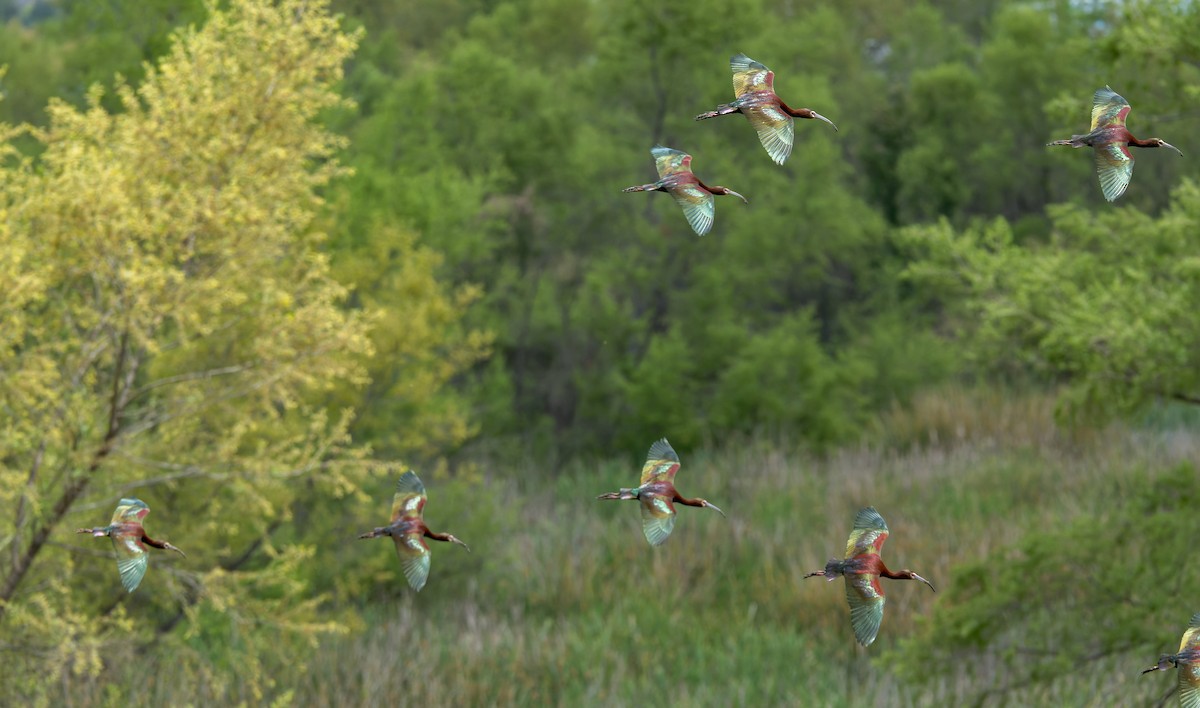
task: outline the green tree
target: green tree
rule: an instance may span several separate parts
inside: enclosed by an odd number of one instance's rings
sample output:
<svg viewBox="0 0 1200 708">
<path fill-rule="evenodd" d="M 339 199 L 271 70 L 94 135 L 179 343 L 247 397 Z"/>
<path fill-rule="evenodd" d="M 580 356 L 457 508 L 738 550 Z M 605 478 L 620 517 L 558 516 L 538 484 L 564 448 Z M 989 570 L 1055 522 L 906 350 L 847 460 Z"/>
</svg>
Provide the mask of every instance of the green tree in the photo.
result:
<svg viewBox="0 0 1200 708">
<path fill-rule="evenodd" d="M 1135 411 L 1158 399 L 1200 403 L 1200 331 L 1191 315 L 1200 299 L 1200 240 L 1195 226 L 1200 215 L 1200 190 L 1190 179 L 1177 189 L 1170 209 L 1156 219 L 1129 208 L 1090 213 L 1069 205 L 1051 209 L 1053 231 L 1049 244 L 1018 246 L 1011 227 L 1002 220 L 957 232 L 947 224 L 909 228 L 904 239 L 921 254 L 909 272 L 943 302 L 958 302 L 950 311 L 950 319 L 972 344 L 976 361 L 991 370 L 1009 375 L 1030 372 L 1043 379 L 1065 381 L 1067 400 L 1076 414 L 1107 416 Z"/>
<path fill-rule="evenodd" d="M 930 681 L 956 673 L 978 688 L 974 690 L 978 704 L 990 697 L 1011 697 L 1017 691 L 1054 681 L 1069 673 L 1090 671 L 1096 663 L 1114 656 L 1143 655 L 1150 664 L 1161 648 L 1170 647 L 1194 610 L 1189 591 L 1200 579 L 1195 566 L 1179 560 L 1186 551 L 1180 541 L 1196 534 L 1195 505 L 1200 502 L 1200 475 L 1194 465 L 1183 464 L 1171 469 L 1139 474 L 1126 481 L 1128 488 L 1111 490 L 1124 504 L 1108 505 L 1102 513 L 1084 514 L 1062 528 L 1029 530 L 1020 540 L 979 560 L 957 566 L 937 610 L 917 635 L 905 641 L 887 658 L 911 680 Z M 1134 676 L 1141 664 L 1127 667 Z"/>
<path fill-rule="evenodd" d="M 345 171 L 334 157 L 346 142 L 317 123 L 317 115 L 344 104 L 334 89 L 357 38 L 341 30 L 324 2 L 235 0 L 225 9 L 210 5 L 207 23 L 175 34 L 170 51 L 137 88 L 118 82 L 119 113 L 104 109 L 101 89 L 93 88 L 83 111 L 54 100 L 47 128 L 25 130 L 39 144 L 38 157 L 19 157 L 13 142 L 22 131 L 0 125 L 0 279 L 5 285 L 0 336 L 0 504 L 9 514 L 0 537 L 0 623 L 6 655 L 0 677 L 10 697 L 44 700 L 59 681 L 94 676 L 111 662 L 131 661 L 149 640 L 179 660 L 176 668 L 222 684 L 231 674 L 213 667 L 234 665 L 256 702 L 276 689 L 262 662 L 282 638 L 308 639 L 345 627 L 341 617 L 316 613 L 322 599 L 305 580 L 318 548 L 292 515 L 319 497 L 369 502 L 361 488 L 392 465 L 372 462 L 348 437 L 352 414 L 330 402 L 364 382 L 373 342 L 369 324 L 406 316 L 418 325 L 405 333 L 408 367 L 386 384 L 389 395 L 423 400 L 470 357 L 471 341 L 447 339 L 465 301 L 429 278 L 437 260 L 404 238 L 392 238 L 390 258 L 405 264 L 389 301 L 346 308 L 347 289 L 336 280 L 315 221 L 324 204 L 319 192 Z M 154 555 L 150 573 L 134 596 L 121 591 L 108 547 L 72 535 L 75 527 L 103 525 L 121 496 L 139 496 L 156 511 L 147 522 L 152 535 L 168 538 L 189 553 L 185 562 Z M 416 450 L 426 442 L 411 434 L 396 446 Z"/>
</svg>

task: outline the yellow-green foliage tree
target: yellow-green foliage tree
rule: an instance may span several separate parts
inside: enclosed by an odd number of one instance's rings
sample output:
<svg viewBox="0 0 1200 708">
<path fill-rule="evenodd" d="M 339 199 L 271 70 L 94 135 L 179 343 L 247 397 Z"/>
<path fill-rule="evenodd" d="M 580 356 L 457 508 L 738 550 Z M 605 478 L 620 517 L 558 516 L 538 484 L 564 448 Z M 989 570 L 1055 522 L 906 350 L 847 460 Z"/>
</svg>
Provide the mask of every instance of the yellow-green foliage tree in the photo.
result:
<svg viewBox="0 0 1200 708">
<path fill-rule="evenodd" d="M 205 25 L 178 33 L 171 50 L 136 89 L 118 82 L 119 113 L 104 110 L 96 87 L 83 111 L 54 101 L 46 129 L 0 127 L 0 482 L 0 682 L 11 697 L 44 702 L 56 686 L 96 676 L 109 664 L 134 659 L 147 642 L 181 660 L 174 669 L 196 671 L 218 686 L 237 665 L 239 698 L 256 702 L 273 691 L 260 659 L 283 638 L 311 640 L 342 625 L 316 613 L 320 600 L 302 580 L 314 554 L 332 552 L 313 544 L 291 514 L 315 498 L 367 499 L 360 490 L 391 469 L 348 440 L 352 412 L 329 405 L 366 381 L 376 311 L 346 305 L 347 288 L 336 280 L 313 221 L 323 208 L 319 190 L 341 172 L 334 155 L 344 142 L 315 121 L 319 113 L 344 103 L 333 89 L 358 38 L 343 31 L 322 0 L 235 0 L 210 7 Z M 479 339 L 457 345 L 437 324 L 453 323 L 469 298 L 429 280 L 437 260 L 407 240 L 396 241 L 392 257 L 416 283 L 388 301 L 413 317 L 406 350 L 442 352 L 396 372 L 387 390 L 424 399 L 447 378 L 446 362 L 468 363 L 457 347 L 482 351 Z M 133 595 L 122 591 L 110 544 L 72 533 L 78 527 L 106 525 L 120 497 L 140 497 L 155 511 L 145 521 L 150 536 L 168 539 L 188 553 L 186 560 L 152 551 L 149 573 Z M 22 157 L 12 145 L 23 132 L 43 147 L 38 158 Z"/>
</svg>

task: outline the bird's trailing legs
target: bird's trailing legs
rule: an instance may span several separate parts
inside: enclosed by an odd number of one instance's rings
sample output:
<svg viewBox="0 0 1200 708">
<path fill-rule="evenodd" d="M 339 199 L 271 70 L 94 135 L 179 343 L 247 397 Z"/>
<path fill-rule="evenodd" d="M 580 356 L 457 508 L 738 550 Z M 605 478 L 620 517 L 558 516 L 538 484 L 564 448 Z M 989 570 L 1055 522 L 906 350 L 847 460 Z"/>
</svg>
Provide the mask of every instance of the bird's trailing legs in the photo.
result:
<svg viewBox="0 0 1200 708">
<path fill-rule="evenodd" d="M 843 561 L 836 559 L 830 559 L 827 563 L 824 569 L 811 572 L 804 576 L 805 579 L 816 576 L 824 577 L 828 581 L 832 581 L 836 578 L 844 574 L 844 569 L 845 565 Z"/>
<path fill-rule="evenodd" d="M 737 112 L 741 109 L 733 104 L 722 104 L 714 110 L 700 114 L 695 117 L 697 121 Z"/>
<path fill-rule="evenodd" d="M 631 186 L 623 189 L 623 193 L 651 191 L 658 191 L 660 188 L 657 183 L 650 183 L 652 184 L 647 184 Z"/>
<path fill-rule="evenodd" d="M 596 500 L 622 500 L 637 499 L 637 489 L 633 488 L 622 488 L 617 492 L 611 492 L 599 495 Z M 631 187 L 628 191 L 632 191 L 635 189 Z"/>
<path fill-rule="evenodd" d="M 1046 144 L 1046 146 L 1069 146 L 1075 148 L 1091 147 L 1083 142 L 1077 142 L 1082 138 L 1087 136 L 1077 135 L 1070 139 L 1055 140 Z"/>
<path fill-rule="evenodd" d="M 1140 672 L 1143 674 L 1158 670 L 1166 670 L 1177 666 L 1174 655 L 1164 655 L 1166 654 L 1160 656 L 1158 663 Z"/>
</svg>

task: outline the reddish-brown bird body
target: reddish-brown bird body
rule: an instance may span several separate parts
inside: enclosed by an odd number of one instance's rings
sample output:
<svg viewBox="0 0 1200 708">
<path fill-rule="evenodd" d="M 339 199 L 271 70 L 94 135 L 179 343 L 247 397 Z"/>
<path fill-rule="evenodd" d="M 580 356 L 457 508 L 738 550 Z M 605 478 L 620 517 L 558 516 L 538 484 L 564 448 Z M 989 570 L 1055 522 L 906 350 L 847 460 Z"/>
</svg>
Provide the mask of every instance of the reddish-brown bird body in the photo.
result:
<svg viewBox="0 0 1200 708">
<path fill-rule="evenodd" d="M 149 557 L 146 546 L 167 550 L 173 550 L 186 557 L 183 551 L 168 542 L 155 540 L 145 533 L 142 521 L 149 512 L 149 508 L 141 499 L 131 498 L 124 498 L 120 500 L 109 526 L 77 529 L 76 533 L 87 534 L 97 537 L 109 537 L 112 541 L 117 557 L 117 565 L 122 584 L 128 592 L 133 592 L 140 584 L 147 570 Z"/>
<path fill-rule="evenodd" d="M 423 538 L 427 538 L 461 545 L 469 552 L 469 546 L 451 534 L 432 532 L 423 520 L 423 511 L 427 500 L 426 489 L 414 471 L 409 470 L 399 477 L 393 499 L 391 521 L 387 526 L 375 528 L 371 531 L 359 535 L 358 539 L 370 539 L 386 536 L 392 538 L 406 579 L 412 590 L 419 591 L 425 586 L 430 570 L 430 550 Z"/>
<path fill-rule="evenodd" d="M 904 571 L 894 572 L 887 568 L 879 555 L 872 554 L 854 557 L 845 560 L 831 561 L 836 567 L 831 569 L 828 563 L 824 574 L 829 575 L 831 570 L 835 574 L 856 574 L 877 575 L 891 579 L 912 579 L 913 575 L 912 571 Z"/>
<path fill-rule="evenodd" d="M 682 209 L 686 218 L 696 234 L 703 237 L 711 228 L 715 217 L 714 196 L 734 195 L 748 203 L 744 196 L 724 186 L 709 186 L 700 181 L 691 170 L 692 155 L 656 144 L 651 150 L 660 179 L 656 182 L 628 187 L 621 191 L 627 193 L 636 192 L 662 191 L 671 195 Z"/>
<path fill-rule="evenodd" d="M 633 186 L 625 189 L 624 192 L 643 191 L 661 191 L 674 194 L 679 193 L 686 193 L 689 187 L 696 187 L 713 195 L 720 196 L 732 194 L 732 190 L 721 186 L 711 187 L 702 182 L 694 173 L 689 171 L 671 173 L 654 183 Z"/>
<path fill-rule="evenodd" d="M 677 503 L 693 507 L 706 507 L 707 501 L 698 498 L 694 499 L 686 498 L 680 495 L 671 481 L 662 480 L 662 481 L 651 482 L 640 487 L 640 493 L 662 497 L 670 500 L 674 503 Z"/>
<path fill-rule="evenodd" d="M 1163 146 L 1163 141 L 1157 138 L 1141 139 L 1135 138 L 1125 125 L 1107 125 L 1083 135 L 1073 136 L 1071 140 L 1057 141 L 1050 144 L 1055 145 L 1065 144 L 1075 147 L 1091 147 L 1104 146 L 1112 144 L 1146 148 L 1154 148 Z M 1127 114 L 1129 109 L 1121 112 Z"/>
<path fill-rule="evenodd" d="M 1125 192 L 1131 180 L 1135 160 L 1128 147 L 1148 148 L 1167 147 L 1182 155 L 1178 148 L 1158 138 L 1138 139 L 1131 134 L 1125 123 L 1131 109 L 1129 102 L 1106 85 L 1095 92 L 1093 98 L 1092 121 L 1088 133 L 1050 142 L 1047 146 L 1069 146 L 1075 148 L 1091 147 L 1094 151 L 1096 166 L 1102 192 L 1108 201 L 1114 201 Z"/>
<path fill-rule="evenodd" d="M 679 457 L 664 437 L 652 444 L 643 467 L 640 486 L 599 495 L 598 500 L 636 500 L 640 502 L 642 515 L 644 536 L 652 546 L 658 546 L 665 542 L 672 532 L 676 514 L 675 503 L 702 508 L 710 508 L 724 516 L 724 512 L 708 501 L 700 498 L 690 499 L 681 496 L 673 485 L 673 480 L 680 467 Z"/>
<path fill-rule="evenodd" d="M 734 112 L 747 113 L 769 107 L 777 107 L 785 113 L 791 116 L 806 119 L 816 119 L 820 116 L 813 110 L 806 108 L 795 109 L 789 106 L 785 101 L 772 91 L 768 90 L 763 90 L 746 94 L 734 103 L 728 105 L 734 108 Z"/>
<path fill-rule="evenodd" d="M 890 533 L 886 523 L 874 507 L 865 507 L 858 512 L 853 529 L 848 539 L 845 557 L 830 559 L 823 569 L 809 573 L 805 577 L 823 577 L 831 581 L 840 576 L 845 578 L 847 600 L 851 609 L 850 619 L 857 641 L 864 646 L 869 646 L 877 637 L 881 624 L 886 600 L 880 578 L 918 580 L 935 590 L 931 582 L 910 570 L 890 571 L 883 562 L 879 552 Z"/>
<path fill-rule="evenodd" d="M 831 120 L 808 108 L 792 108 L 783 101 L 774 90 L 774 73 L 764 65 L 740 53 L 730 58 L 735 98 L 732 102 L 720 105 L 714 110 L 696 116 L 696 121 L 734 113 L 742 113 L 755 128 L 762 145 L 777 164 L 784 164 L 792 151 L 794 140 L 794 118 L 814 119 L 829 123 L 836 131 L 837 127 Z"/>
</svg>

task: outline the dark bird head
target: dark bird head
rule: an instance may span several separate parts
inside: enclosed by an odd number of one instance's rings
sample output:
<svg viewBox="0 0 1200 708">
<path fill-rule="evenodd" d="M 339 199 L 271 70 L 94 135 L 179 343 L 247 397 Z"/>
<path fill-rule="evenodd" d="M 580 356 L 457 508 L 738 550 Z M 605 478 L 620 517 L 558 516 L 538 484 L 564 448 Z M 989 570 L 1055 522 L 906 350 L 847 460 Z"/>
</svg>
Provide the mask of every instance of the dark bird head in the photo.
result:
<svg viewBox="0 0 1200 708">
<path fill-rule="evenodd" d="M 935 593 L 936 590 L 930 581 L 910 570 L 905 569 L 900 571 L 896 575 L 899 577 L 907 579 L 914 579 L 923 582 L 931 588 Z"/>
<path fill-rule="evenodd" d="M 744 203 L 748 204 L 748 200 L 742 195 L 726 187 L 720 186 L 712 187 L 710 191 L 714 194 L 719 195 L 731 195 L 740 198 Z"/>
<path fill-rule="evenodd" d="M 1172 145 L 1161 139 L 1155 138 L 1153 141 L 1157 147 L 1165 147 L 1174 150 L 1182 157 L 1183 155 L 1182 151 L 1176 147 Z"/>
<path fill-rule="evenodd" d="M 827 123 L 832 126 L 835 132 L 839 132 L 837 127 L 830 119 L 810 109 L 803 109 L 801 117 L 811 119 L 819 120 Z"/>
<path fill-rule="evenodd" d="M 451 534 L 447 534 L 447 539 L 451 542 L 463 546 L 469 553 L 470 550 L 466 543 Z"/>
</svg>

